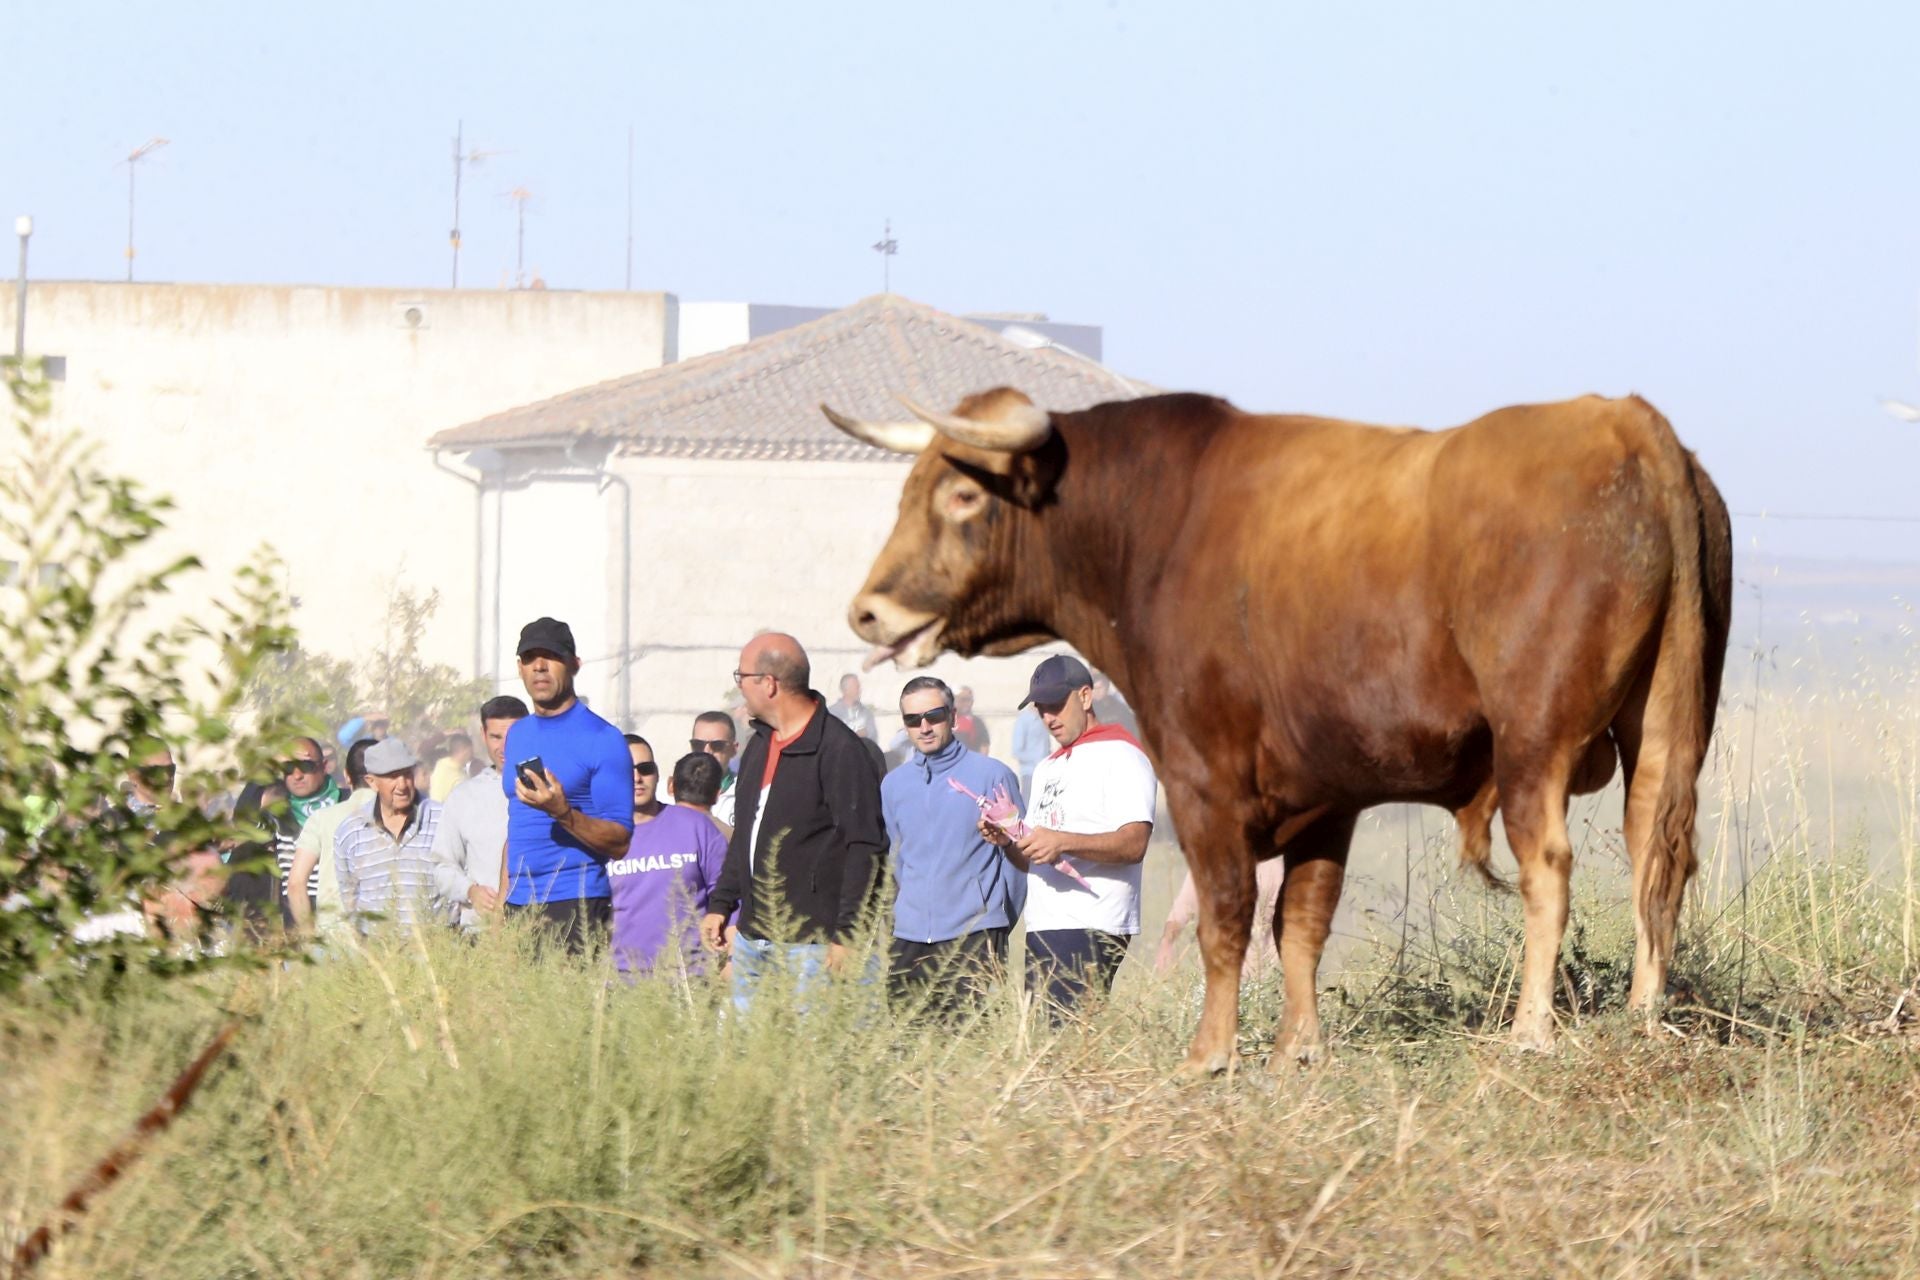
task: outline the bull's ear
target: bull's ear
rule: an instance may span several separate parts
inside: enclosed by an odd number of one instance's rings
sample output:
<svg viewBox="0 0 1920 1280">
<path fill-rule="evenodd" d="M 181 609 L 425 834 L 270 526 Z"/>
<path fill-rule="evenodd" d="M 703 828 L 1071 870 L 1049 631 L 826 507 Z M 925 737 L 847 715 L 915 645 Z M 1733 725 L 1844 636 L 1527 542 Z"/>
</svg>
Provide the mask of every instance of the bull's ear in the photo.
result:
<svg viewBox="0 0 1920 1280">
<path fill-rule="evenodd" d="M 1035 510 L 1049 502 L 1065 463 L 1065 448 L 1057 433 L 1031 452 L 1015 454 L 978 449 L 948 442 L 943 454 L 949 462 L 976 480 L 991 494 L 1024 509 Z"/>
</svg>

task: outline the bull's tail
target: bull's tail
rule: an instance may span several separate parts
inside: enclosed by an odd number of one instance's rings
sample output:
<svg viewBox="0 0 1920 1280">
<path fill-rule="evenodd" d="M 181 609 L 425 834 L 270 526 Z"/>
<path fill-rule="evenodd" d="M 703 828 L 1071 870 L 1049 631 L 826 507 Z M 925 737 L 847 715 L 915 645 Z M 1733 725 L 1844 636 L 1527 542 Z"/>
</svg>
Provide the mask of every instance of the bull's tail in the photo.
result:
<svg viewBox="0 0 1920 1280">
<path fill-rule="evenodd" d="M 1629 792 L 1629 843 L 1635 869 L 1636 914 L 1642 929 L 1642 962 L 1652 960 L 1654 972 L 1645 975 L 1663 985 L 1684 888 L 1697 866 L 1694 848 L 1698 775 L 1704 763 L 1718 699 L 1731 606 L 1731 531 L 1724 502 L 1694 458 L 1682 447 L 1665 418 L 1643 401 L 1636 401 L 1650 420 L 1673 559 L 1670 590 L 1641 718 L 1636 779 L 1644 793 Z M 1641 995 L 1641 974 L 1636 973 L 1636 993 Z"/>
</svg>

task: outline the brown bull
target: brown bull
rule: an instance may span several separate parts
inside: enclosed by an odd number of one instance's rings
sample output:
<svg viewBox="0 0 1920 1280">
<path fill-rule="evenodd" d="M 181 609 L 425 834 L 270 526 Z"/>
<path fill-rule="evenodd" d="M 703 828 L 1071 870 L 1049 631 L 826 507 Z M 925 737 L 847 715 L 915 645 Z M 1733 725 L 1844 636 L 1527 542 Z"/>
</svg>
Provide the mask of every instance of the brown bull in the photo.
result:
<svg viewBox="0 0 1920 1280">
<path fill-rule="evenodd" d="M 1509 408 L 1443 432 L 1383 428 L 1317 418 L 1248 415 L 1213 397 L 1169 395 L 1050 415 L 1013 390 L 973 395 L 950 415 L 908 405 L 918 420 L 869 424 L 826 412 L 846 432 L 919 458 L 905 483 L 897 525 L 850 612 L 854 630 L 904 666 L 924 666 L 942 652 L 1007 655 L 1058 637 L 1071 643 L 1129 691 L 1199 889 L 1207 997 L 1186 1070 L 1220 1071 L 1235 1055 L 1240 968 L 1249 936 L 1257 861 L 1281 855 L 1286 873 L 1275 924 L 1286 1003 L 1272 1063 L 1311 1058 L 1321 1044 L 1314 979 L 1341 887 L 1357 814 L 1382 802 L 1428 802 L 1453 810 L 1462 825 L 1462 859 L 1485 872 L 1496 806 L 1519 865 L 1526 953 L 1512 1036 L 1527 1048 L 1551 1044 L 1553 975 L 1567 917 L 1571 850 L 1564 817 L 1570 792 L 1599 788 L 1623 764 L 1637 942 L 1630 1006 L 1651 1013 L 1663 993 L 1683 891 L 1694 868 L 1696 788 L 1717 700 L 1731 605 L 1730 528 L 1720 495 L 1660 414 L 1638 397 Z"/>
</svg>

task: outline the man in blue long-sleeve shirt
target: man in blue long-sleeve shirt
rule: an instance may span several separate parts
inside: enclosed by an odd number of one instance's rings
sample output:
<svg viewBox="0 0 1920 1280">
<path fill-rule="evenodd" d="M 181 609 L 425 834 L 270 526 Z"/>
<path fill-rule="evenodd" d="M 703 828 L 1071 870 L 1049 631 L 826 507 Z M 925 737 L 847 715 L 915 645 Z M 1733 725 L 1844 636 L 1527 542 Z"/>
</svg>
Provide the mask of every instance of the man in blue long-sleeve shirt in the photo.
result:
<svg viewBox="0 0 1920 1280">
<path fill-rule="evenodd" d="M 928 1008 L 949 1013 L 980 988 L 984 976 L 1005 964 L 1010 934 L 1025 902 L 1025 877 L 979 834 L 980 812 L 974 801 L 951 785 L 956 780 L 974 794 L 986 796 L 1003 786 L 1016 808 L 1023 803 L 1018 782 L 1006 765 L 969 749 L 954 736 L 954 694 L 941 679 L 919 676 L 905 685 L 899 704 L 914 753 L 882 781 L 883 816 L 895 851 L 896 896 L 889 988 L 896 999 L 911 999 L 925 986 Z"/>
</svg>

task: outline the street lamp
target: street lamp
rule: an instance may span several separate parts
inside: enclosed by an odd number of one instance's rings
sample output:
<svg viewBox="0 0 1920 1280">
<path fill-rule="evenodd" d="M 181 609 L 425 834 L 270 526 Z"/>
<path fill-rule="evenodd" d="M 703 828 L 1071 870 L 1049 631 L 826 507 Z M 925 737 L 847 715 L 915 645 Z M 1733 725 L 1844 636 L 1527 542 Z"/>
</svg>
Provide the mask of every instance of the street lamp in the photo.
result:
<svg viewBox="0 0 1920 1280">
<path fill-rule="evenodd" d="M 17 217 L 14 224 L 19 243 L 18 269 L 16 280 L 16 324 L 14 354 L 16 367 L 24 364 L 27 294 L 28 244 L 33 229 L 32 216 L 23 214 Z"/>
<path fill-rule="evenodd" d="M 1125 387 L 1132 396 L 1143 396 L 1150 393 L 1148 388 L 1114 371 L 1092 357 L 1060 342 L 1035 329 L 1022 325 L 1014 324 L 1000 330 L 1001 336 L 1021 347 L 1031 350 L 1047 349 L 1072 357 L 1101 371 Z"/>
</svg>

